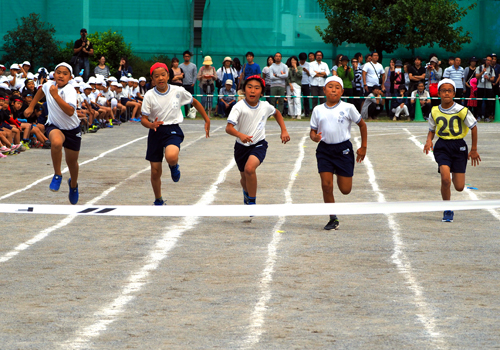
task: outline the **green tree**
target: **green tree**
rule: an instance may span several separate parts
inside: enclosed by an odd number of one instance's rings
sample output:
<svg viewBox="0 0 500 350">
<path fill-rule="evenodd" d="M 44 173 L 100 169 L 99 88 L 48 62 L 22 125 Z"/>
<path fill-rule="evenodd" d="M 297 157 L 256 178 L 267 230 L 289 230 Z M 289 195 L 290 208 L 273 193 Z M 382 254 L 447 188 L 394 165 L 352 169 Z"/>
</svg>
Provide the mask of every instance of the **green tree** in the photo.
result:
<svg viewBox="0 0 500 350">
<path fill-rule="evenodd" d="M 29 61 L 33 67 L 47 66 L 53 66 L 58 63 L 56 60 L 59 53 L 59 46 L 60 42 L 55 40 L 54 35 L 56 31 L 53 25 L 49 23 L 40 21 L 40 14 L 32 13 L 26 17 L 22 17 L 20 22 L 16 19 L 18 25 L 15 29 L 8 31 L 4 38 L 3 50 L 6 52 L 2 58 L 2 61 L 9 64 L 21 62 L 25 60 Z"/>
<path fill-rule="evenodd" d="M 401 46 L 411 50 L 424 46 L 432 47 L 436 44 L 447 51 L 456 52 L 460 50 L 463 44 L 472 42 L 470 32 L 463 33 L 463 28 L 455 26 L 469 11 L 475 7 L 475 3 L 463 9 L 453 0 L 434 0 L 430 1 L 410 0 L 318 0 L 321 9 L 325 14 L 329 23 L 328 27 L 322 30 L 318 25 L 316 29 L 325 43 L 331 43 L 339 47 L 343 42 L 364 44 L 372 51 L 391 53 Z"/>
<path fill-rule="evenodd" d="M 111 29 L 105 32 L 97 32 L 88 34 L 88 40 L 90 40 L 93 45 L 94 51 L 94 55 L 90 57 L 91 75 L 94 68 L 98 63 L 100 55 L 104 55 L 106 57 L 106 61 L 110 69 L 111 74 L 114 75 L 118 70 L 120 59 L 124 56 L 128 58 L 132 55 L 131 43 L 126 43 L 122 34 Z"/>
</svg>

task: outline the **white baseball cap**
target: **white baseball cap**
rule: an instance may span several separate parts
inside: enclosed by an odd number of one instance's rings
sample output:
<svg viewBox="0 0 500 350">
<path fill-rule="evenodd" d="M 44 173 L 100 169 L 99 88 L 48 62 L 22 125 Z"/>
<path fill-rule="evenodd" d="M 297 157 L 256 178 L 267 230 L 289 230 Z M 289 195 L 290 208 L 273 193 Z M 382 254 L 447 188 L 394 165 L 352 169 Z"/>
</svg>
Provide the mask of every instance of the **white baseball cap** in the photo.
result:
<svg viewBox="0 0 500 350">
<path fill-rule="evenodd" d="M 96 84 L 96 78 L 93 76 L 91 76 L 88 81 L 88 84 Z"/>
<path fill-rule="evenodd" d="M 83 82 L 83 78 L 80 76 L 78 76 L 73 79 L 79 83 L 82 83 Z"/>
<path fill-rule="evenodd" d="M 129 80 L 127 77 L 123 76 L 120 78 L 120 82 L 128 82 Z"/>
<path fill-rule="evenodd" d="M 140 77 L 138 80 L 139 82 L 144 81 L 146 81 L 146 78 L 144 77 Z"/>
<path fill-rule="evenodd" d="M 49 79 L 54 79 L 54 73 L 52 70 L 49 74 Z"/>
<path fill-rule="evenodd" d="M 31 66 L 30 62 L 28 61 L 24 61 L 22 64 L 22 66 L 26 65 Z"/>
<path fill-rule="evenodd" d="M 227 79 L 225 83 L 225 85 L 233 85 L 233 81 L 231 79 Z"/>
<path fill-rule="evenodd" d="M 117 78 L 113 76 L 112 76 L 108 78 L 108 81 L 117 82 Z"/>
<path fill-rule="evenodd" d="M 10 70 L 16 69 L 17 70 L 21 69 L 20 68 L 18 64 L 13 64 L 10 66 Z"/>
</svg>

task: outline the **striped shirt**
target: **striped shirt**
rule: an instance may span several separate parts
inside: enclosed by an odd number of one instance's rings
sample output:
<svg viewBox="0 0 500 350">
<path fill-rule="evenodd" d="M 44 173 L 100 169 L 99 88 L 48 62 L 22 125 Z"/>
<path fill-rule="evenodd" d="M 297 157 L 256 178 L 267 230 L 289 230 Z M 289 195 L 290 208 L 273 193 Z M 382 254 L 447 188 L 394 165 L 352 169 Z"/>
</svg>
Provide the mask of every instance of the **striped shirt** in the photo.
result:
<svg viewBox="0 0 500 350">
<path fill-rule="evenodd" d="M 463 83 L 464 71 L 463 67 L 459 66 L 456 70 L 455 66 L 451 66 L 447 68 L 446 68 L 443 75 L 443 78 L 449 78 L 455 82 L 457 90 L 458 89 L 463 89 Z"/>
</svg>

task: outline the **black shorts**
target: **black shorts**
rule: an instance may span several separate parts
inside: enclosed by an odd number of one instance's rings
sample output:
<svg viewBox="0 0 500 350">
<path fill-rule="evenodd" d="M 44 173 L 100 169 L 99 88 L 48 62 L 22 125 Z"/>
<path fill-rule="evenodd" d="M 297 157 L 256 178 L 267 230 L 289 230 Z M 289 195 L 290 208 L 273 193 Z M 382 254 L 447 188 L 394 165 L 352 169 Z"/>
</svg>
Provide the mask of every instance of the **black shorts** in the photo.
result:
<svg viewBox="0 0 500 350">
<path fill-rule="evenodd" d="M 5 122 L 1 122 L 3 123 L 0 126 L 0 127 L 4 128 L 8 130 L 12 130 L 13 127 L 9 124 Z"/>
<path fill-rule="evenodd" d="M 451 140 L 444 140 L 440 138 L 435 144 L 433 152 L 435 159 L 438 164 L 438 173 L 440 165 L 446 165 L 450 167 L 450 173 L 465 173 L 468 159 L 468 148 L 466 143 L 463 139 Z"/>
<path fill-rule="evenodd" d="M 318 173 L 324 172 L 328 172 L 346 177 L 352 177 L 354 170 L 355 160 L 353 148 L 351 142 L 348 140 L 337 144 L 328 144 L 321 141 L 317 147 L 316 154 L 318 169 Z"/>
<path fill-rule="evenodd" d="M 121 97 L 120 102 L 123 106 L 126 106 L 126 103 L 132 100 L 128 98 L 122 98 Z"/>
<path fill-rule="evenodd" d="M 234 148 L 234 155 L 236 163 L 240 172 L 244 172 L 244 169 L 249 157 L 252 155 L 258 158 L 261 164 L 266 156 L 268 145 L 267 141 L 262 140 L 253 145 L 247 146 L 239 144 L 241 143 L 236 142 Z"/>
<path fill-rule="evenodd" d="M 45 127 L 45 133 L 46 137 L 50 139 L 49 135 L 52 130 L 60 130 L 63 134 L 65 136 L 65 140 L 63 144 L 63 147 L 77 152 L 80 151 L 81 143 L 81 129 L 80 127 L 70 130 L 63 130 L 55 125 L 51 124 L 47 124 Z"/>
<path fill-rule="evenodd" d="M 184 135 L 179 125 L 177 124 L 173 124 L 171 125 L 163 125 L 157 128 L 156 131 L 150 129 L 148 136 L 148 144 L 146 156 L 146 160 L 153 162 L 162 162 L 164 155 L 164 148 L 170 145 L 176 145 L 180 150 L 180 145 L 183 141 Z"/>
</svg>

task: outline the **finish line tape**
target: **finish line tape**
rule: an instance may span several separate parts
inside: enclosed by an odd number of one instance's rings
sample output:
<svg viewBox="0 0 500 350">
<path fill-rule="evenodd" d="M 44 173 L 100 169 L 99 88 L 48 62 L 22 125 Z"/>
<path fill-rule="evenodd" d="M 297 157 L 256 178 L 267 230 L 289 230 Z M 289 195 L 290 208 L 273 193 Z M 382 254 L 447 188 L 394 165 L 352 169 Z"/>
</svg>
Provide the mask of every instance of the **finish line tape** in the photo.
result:
<svg viewBox="0 0 500 350">
<path fill-rule="evenodd" d="M 500 200 L 485 200 L 469 201 L 432 201 L 410 202 L 362 202 L 340 203 L 279 204 L 245 205 L 190 205 L 168 206 L 118 206 L 108 205 L 104 206 L 76 205 L 13 204 L 0 204 L 0 213 L 23 214 L 70 215 L 117 216 L 142 217 L 237 217 L 260 216 L 305 216 L 328 215 L 332 214 L 343 215 L 389 214 L 427 212 L 451 210 L 469 210 L 492 209 L 500 208 Z"/>
</svg>

